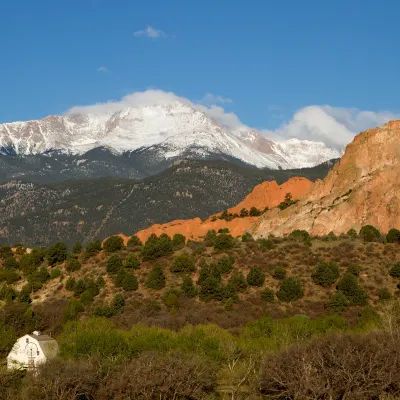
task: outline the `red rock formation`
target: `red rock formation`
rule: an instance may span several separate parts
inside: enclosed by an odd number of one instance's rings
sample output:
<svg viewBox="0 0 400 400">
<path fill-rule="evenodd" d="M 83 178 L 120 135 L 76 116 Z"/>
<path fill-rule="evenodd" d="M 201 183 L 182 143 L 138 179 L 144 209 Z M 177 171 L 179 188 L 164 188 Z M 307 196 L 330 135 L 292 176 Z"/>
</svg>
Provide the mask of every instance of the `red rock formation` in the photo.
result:
<svg viewBox="0 0 400 400">
<path fill-rule="evenodd" d="M 144 242 L 153 232 L 157 235 L 165 233 L 172 237 L 175 233 L 181 233 L 188 239 L 196 240 L 205 235 L 207 231 L 213 229 L 217 231 L 223 228 L 228 228 L 234 237 L 241 235 L 252 226 L 259 217 L 248 217 L 244 218 L 236 218 L 230 221 L 220 220 L 213 221 L 209 217 L 205 222 L 198 218 L 187 220 L 177 220 L 164 224 L 156 224 L 135 234 Z M 313 183 L 305 178 L 294 177 L 279 186 L 275 181 L 261 183 L 237 206 L 229 210 L 233 213 L 239 213 L 242 208 L 249 209 L 254 206 L 262 211 L 266 206 L 274 207 L 284 200 L 286 193 L 290 192 L 294 198 L 298 198 L 308 192 L 312 188 Z M 126 243 L 129 238 L 122 235 Z"/>
<path fill-rule="evenodd" d="M 347 232 L 351 227 L 358 231 L 363 225 L 370 224 L 375 226 L 383 232 L 387 232 L 391 228 L 400 228 L 400 121 L 392 121 L 379 128 L 368 130 L 357 135 L 347 147 L 344 155 L 323 181 L 316 182 L 308 194 L 298 203 L 282 211 L 276 208 L 264 214 L 249 231 L 259 237 L 272 233 L 276 235 L 285 235 L 296 229 L 304 229 L 315 235 L 324 235 L 332 231 L 337 234 Z"/>
</svg>

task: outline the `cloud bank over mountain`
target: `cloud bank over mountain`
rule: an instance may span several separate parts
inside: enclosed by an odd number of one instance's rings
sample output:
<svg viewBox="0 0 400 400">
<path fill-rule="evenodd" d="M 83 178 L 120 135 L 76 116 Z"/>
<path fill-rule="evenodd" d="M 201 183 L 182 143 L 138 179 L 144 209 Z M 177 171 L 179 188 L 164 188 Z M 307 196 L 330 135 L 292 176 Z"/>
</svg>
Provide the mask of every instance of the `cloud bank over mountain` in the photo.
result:
<svg viewBox="0 0 400 400">
<path fill-rule="evenodd" d="M 142 92 L 135 92 L 127 95 L 118 100 L 113 100 L 103 103 L 99 103 L 92 105 L 76 106 L 68 110 L 65 114 L 92 114 L 99 115 L 117 112 L 127 107 L 141 108 L 156 105 L 166 105 L 178 101 L 189 104 L 205 113 L 220 125 L 232 131 L 239 129 L 254 129 L 259 131 L 267 137 L 276 141 L 296 138 L 323 142 L 330 146 L 340 149 L 349 143 L 358 132 L 381 125 L 392 119 L 400 119 L 400 115 L 387 111 L 366 111 L 353 108 L 334 107 L 327 105 L 312 105 L 297 110 L 289 121 L 285 121 L 276 129 L 272 130 L 261 127 L 256 128 L 246 126 L 235 113 L 226 111 L 220 104 L 232 102 L 231 100 L 208 92 L 202 100 L 193 101 L 170 92 L 160 90 L 150 89 Z"/>
</svg>

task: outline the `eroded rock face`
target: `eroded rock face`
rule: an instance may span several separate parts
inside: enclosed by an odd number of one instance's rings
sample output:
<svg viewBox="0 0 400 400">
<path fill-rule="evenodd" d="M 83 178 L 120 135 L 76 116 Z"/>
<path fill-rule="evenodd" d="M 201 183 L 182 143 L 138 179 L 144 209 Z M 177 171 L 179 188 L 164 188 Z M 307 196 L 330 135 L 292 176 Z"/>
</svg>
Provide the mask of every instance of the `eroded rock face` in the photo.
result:
<svg viewBox="0 0 400 400">
<path fill-rule="evenodd" d="M 276 208 L 266 213 L 256 221 L 250 230 L 256 237 L 265 237 L 272 233 L 279 236 L 287 234 L 296 229 L 304 229 L 315 235 L 325 235 L 332 231 L 337 234 L 344 233 L 352 228 L 359 230 L 363 225 L 370 224 L 375 226 L 383 232 L 387 232 L 391 228 L 400 228 L 400 121 L 392 121 L 378 128 L 365 131 L 356 136 L 353 141 L 347 147 L 343 156 L 323 181 L 317 181 L 309 193 L 300 200 L 297 204 L 282 211 Z"/>
<path fill-rule="evenodd" d="M 177 220 L 164 224 L 156 224 L 135 234 L 144 242 L 153 233 L 157 235 L 165 233 L 172 237 L 175 233 L 180 233 L 186 236 L 187 239 L 196 240 L 205 235 L 208 231 L 213 229 L 217 231 L 224 228 L 228 228 L 233 237 L 242 235 L 246 231 L 258 220 L 258 217 L 248 217 L 244 218 L 236 218 L 230 221 L 220 220 L 213 221 L 210 217 L 204 221 L 199 218 L 187 220 Z M 313 187 L 313 182 L 305 178 L 295 177 L 280 185 L 274 181 L 264 182 L 256 186 L 252 192 L 238 205 L 228 210 L 232 213 L 239 213 L 242 208 L 249 210 L 252 206 L 262 210 L 267 206 L 270 208 L 276 206 L 284 200 L 286 193 L 290 192 L 295 200 L 308 192 Z M 126 243 L 128 238 L 123 236 Z"/>
</svg>

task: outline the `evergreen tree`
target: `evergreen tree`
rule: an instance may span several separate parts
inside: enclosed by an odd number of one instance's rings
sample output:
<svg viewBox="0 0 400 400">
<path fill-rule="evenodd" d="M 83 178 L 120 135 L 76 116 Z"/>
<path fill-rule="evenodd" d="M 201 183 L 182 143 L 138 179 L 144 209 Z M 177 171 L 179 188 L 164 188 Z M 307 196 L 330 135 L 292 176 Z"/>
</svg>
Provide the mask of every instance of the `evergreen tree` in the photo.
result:
<svg viewBox="0 0 400 400">
<path fill-rule="evenodd" d="M 187 277 L 184 277 L 181 287 L 181 290 L 183 294 L 187 297 L 191 298 L 196 296 L 197 295 L 197 291 L 195 287 L 194 286 L 192 279 L 190 276 L 185 276 Z"/>
<path fill-rule="evenodd" d="M 151 272 L 149 274 L 146 283 L 146 287 L 151 288 L 149 289 L 159 290 L 165 287 L 166 279 L 162 268 L 160 264 L 156 264 L 153 268 Z"/>
<path fill-rule="evenodd" d="M 120 256 L 114 254 L 107 260 L 106 269 L 107 273 L 110 274 L 117 274 L 119 270 L 121 270 L 123 267 L 122 261 Z"/>
<path fill-rule="evenodd" d="M 126 257 L 124 265 L 126 268 L 139 269 L 140 267 L 140 262 L 136 256 L 135 254 L 131 253 Z"/>
<path fill-rule="evenodd" d="M 57 242 L 57 243 L 50 247 L 47 251 L 46 257 L 48 261 L 49 265 L 54 265 L 58 263 L 62 262 L 66 260 L 68 254 L 68 250 L 66 245 L 65 244 L 61 242 Z"/>
<path fill-rule="evenodd" d="M 118 236 L 111 236 L 104 241 L 103 245 L 103 249 L 108 252 L 116 252 L 123 249 L 124 247 L 124 245 L 122 237 Z"/>
<path fill-rule="evenodd" d="M 139 238 L 137 236 L 133 235 L 128 241 L 127 243 L 127 247 L 130 248 L 140 247 L 144 245 L 143 244 Z"/>
<path fill-rule="evenodd" d="M 73 254 L 80 254 L 82 251 L 82 244 L 80 242 L 76 242 L 73 247 L 72 250 Z"/>
<path fill-rule="evenodd" d="M 329 287 L 338 279 L 339 275 L 339 268 L 337 263 L 331 261 L 329 262 L 321 262 L 316 268 L 312 275 L 312 278 L 316 284 L 320 285 L 323 287 Z"/>
<path fill-rule="evenodd" d="M 400 230 L 398 229 L 393 228 L 391 229 L 390 229 L 386 237 L 388 243 L 399 243 L 400 245 Z"/>
<path fill-rule="evenodd" d="M 285 302 L 289 302 L 297 300 L 304 296 L 304 291 L 303 286 L 301 282 L 291 277 L 289 277 L 282 280 L 277 294 L 278 299 Z"/>
<path fill-rule="evenodd" d="M 172 244 L 174 249 L 179 249 L 184 247 L 186 242 L 186 237 L 183 235 L 178 233 L 174 235 L 172 239 Z"/>
<path fill-rule="evenodd" d="M 264 285 L 265 278 L 265 274 L 263 270 L 261 268 L 257 267 L 252 267 L 247 276 L 247 283 L 251 286 L 253 286 L 260 287 Z"/>
<path fill-rule="evenodd" d="M 183 253 L 176 256 L 171 266 L 171 272 L 179 273 L 180 272 L 187 272 L 185 273 L 193 272 L 196 270 L 195 263 L 192 257 L 187 253 Z"/>
</svg>

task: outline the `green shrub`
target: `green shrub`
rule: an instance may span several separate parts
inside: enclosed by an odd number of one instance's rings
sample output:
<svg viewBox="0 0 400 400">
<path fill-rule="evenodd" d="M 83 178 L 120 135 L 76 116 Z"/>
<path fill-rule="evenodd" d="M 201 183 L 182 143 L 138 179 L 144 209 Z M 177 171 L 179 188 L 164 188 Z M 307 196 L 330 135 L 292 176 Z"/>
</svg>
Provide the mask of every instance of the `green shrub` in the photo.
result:
<svg viewBox="0 0 400 400">
<path fill-rule="evenodd" d="M 230 273 L 232 271 L 234 262 L 234 257 L 225 255 L 219 259 L 217 263 L 216 267 L 220 273 L 222 275 Z"/>
<path fill-rule="evenodd" d="M 76 281 L 74 288 L 74 292 L 75 296 L 79 297 L 82 293 L 86 291 L 86 283 L 84 280 L 80 279 L 81 280 Z"/>
<path fill-rule="evenodd" d="M 228 281 L 228 286 L 232 287 L 233 288 L 235 292 L 241 292 L 241 293 L 245 292 L 248 286 L 247 282 L 242 273 L 234 273 L 230 278 Z"/>
<path fill-rule="evenodd" d="M 30 274 L 36 270 L 38 265 L 36 263 L 35 257 L 31 254 L 24 254 L 20 259 L 19 267 L 22 272 L 26 276 Z"/>
<path fill-rule="evenodd" d="M 54 279 L 61 276 L 61 270 L 59 268 L 56 268 L 52 269 L 52 270 L 50 274 L 50 279 Z"/>
<path fill-rule="evenodd" d="M 140 262 L 136 256 L 135 254 L 131 253 L 127 255 L 127 256 L 124 263 L 125 268 L 138 269 L 140 268 Z"/>
<path fill-rule="evenodd" d="M 281 281 L 279 289 L 277 293 L 278 299 L 285 302 L 289 302 L 294 301 L 299 299 L 304 296 L 304 291 L 303 286 L 301 282 L 291 277 L 288 277 Z"/>
<path fill-rule="evenodd" d="M 222 290 L 220 281 L 216 278 L 209 276 L 211 277 L 208 277 L 202 282 L 201 287 L 199 293 L 199 298 L 201 301 L 205 301 L 205 302 L 213 300 L 221 300 L 222 298 L 221 293 L 222 295 Z"/>
<path fill-rule="evenodd" d="M 146 283 L 146 287 L 151 288 L 149 289 L 159 290 L 165 287 L 166 279 L 162 268 L 160 264 L 156 264 L 148 275 Z"/>
<path fill-rule="evenodd" d="M 400 278 L 400 262 L 397 262 L 397 263 L 393 265 L 391 269 L 389 275 L 395 278 Z"/>
<path fill-rule="evenodd" d="M 80 313 L 84 311 L 84 306 L 81 302 L 74 298 L 71 298 L 65 307 L 63 311 L 63 316 L 64 322 L 75 320 L 77 319 Z"/>
<path fill-rule="evenodd" d="M 122 237 L 118 236 L 111 236 L 104 241 L 103 245 L 103 249 L 107 252 L 116 252 L 123 249 L 124 247 L 124 243 Z"/>
<path fill-rule="evenodd" d="M 245 218 L 243 217 L 247 217 L 249 216 L 249 212 L 246 208 L 242 208 L 240 212 L 240 217 Z"/>
<path fill-rule="evenodd" d="M 19 264 L 14 257 L 8 257 L 5 261 L 3 265 L 4 270 L 5 269 L 9 269 L 9 270 L 13 269 L 17 269 L 19 268 Z"/>
<path fill-rule="evenodd" d="M 251 286 L 253 286 L 260 287 L 264 285 L 265 278 L 265 274 L 263 270 L 261 268 L 257 267 L 253 267 L 249 272 L 246 279 L 247 279 L 247 283 Z"/>
<path fill-rule="evenodd" d="M 17 292 L 10 286 L 8 285 L 0 285 L 0 300 L 3 300 L 7 302 L 10 302 L 16 299 L 18 296 Z M 28 298 L 29 296 L 29 291 L 28 293 Z M 0 335 L 1 337 L 1 333 L 0 331 Z M 30 298 L 29 301 L 27 302 L 30 302 Z"/>
<path fill-rule="evenodd" d="M 380 231 L 378 229 L 371 225 L 367 225 L 362 227 L 359 233 L 359 235 L 364 241 L 371 242 L 379 240 L 379 239 L 381 235 Z"/>
<path fill-rule="evenodd" d="M 144 261 L 153 260 L 165 256 L 172 254 L 173 250 L 172 240 L 168 235 L 164 233 L 159 236 L 158 238 L 156 234 L 151 234 L 147 240 L 142 250 L 142 257 Z"/>
<path fill-rule="evenodd" d="M 60 263 L 66 260 L 67 258 L 68 253 L 68 249 L 66 245 L 62 242 L 57 242 L 47 250 L 46 257 L 50 266 L 57 264 L 55 263 Z"/>
<path fill-rule="evenodd" d="M 123 277 L 120 287 L 124 290 L 127 291 L 135 291 L 138 289 L 139 285 L 138 281 L 134 274 L 130 273 L 125 273 L 124 279 Z"/>
<path fill-rule="evenodd" d="M 387 288 L 381 288 L 379 292 L 379 299 L 382 300 L 388 300 L 392 298 L 391 294 Z"/>
<path fill-rule="evenodd" d="M 187 247 L 192 250 L 193 253 L 195 254 L 199 254 L 203 253 L 206 249 L 206 247 L 204 243 L 203 242 L 188 240 L 187 243 Z"/>
<path fill-rule="evenodd" d="M 275 248 L 276 246 L 272 240 L 263 238 L 261 238 L 257 240 L 257 241 L 259 245 L 261 250 L 269 250 Z"/>
<path fill-rule="evenodd" d="M 241 240 L 242 238 L 242 242 L 254 242 L 254 238 L 253 237 L 249 232 L 246 232 L 242 235 Z"/>
<path fill-rule="evenodd" d="M 269 303 L 274 301 L 275 295 L 273 290 L 268 288 L 261 291 L 260 295 L 262 300 Z"/>
<path fill-rule="evenodd" d="M 272 275 L 274 279 L 281 280 L 285 279 L 286 275 L 286 271 L 285 269 L 281 267 L 276 267 Z"/>
<path fill-rule="evenodd" d="M 74 278 L 70 277 L 69 277 L 66 282 L 65 286 L 66 290 L 70 291 L 74 291 L 76 282 Z"/>
<path fill-rule="evenodd" d="M 186 242 L 186 238 L 184 235 L 177 233 L 176 235 L 175 233 L 172 239 L 172 245 L 174 249 L 180 249 L 184 247 Z"/>
<path fill-rule="evenodd" d="M 107 261 L 106 268 L 107 273 L 112 275 L 113 274 L 117 274 L 119 270 L 123 268 L 122 260 L 120 256 L 116 254 L 112 255 L 112 257 L 111 255 Z"/>
<path fill-rule="evenodd" d="M 337 237 L 334 232 L 331 231 L 327 236 L 327 239 L 330 241 L 336 241 L 337 239 Z"/>
<path fill-rule="evenodd" d="M 255 207 L 251 207 L 249 213 L 250 216 L 259 216 L 263 213 Z"/>
<path fill-rule="evenodd" d="M 190 276 L 185 276 L 182 283 L 181 288 L 182 293 L 187 297 L 192 298 L 196 296 L 197 295 L 197 291 L 195 287 L 194 286 L 192 279 Z"/>
<path fill-rule="evenodd" d="M 336 262 L 328 261 L 330 262 L 321 262 L 316 268 L 312 275 L 312 278 L 315 283 L 323 287 L 329 287 L 338 279 L 339 275 L 339 268 Z"/>
<path fill-rule="evenodd" d="M 73 256 L 69 256 L 67 259 L 66 266 L 66 271 L 70 273 L 80 270 L 81 266 L 81 265 L 78 260 L 74 257 Z"/>
<path fill-rule="evenodd" d="M 82 244 L 80 242 L 76 242 L 73 247 L 72 249 L 72 253 L 75 254 L 80 254 L 82 251 Z"/>
<path fill-rule="evenodd" d="M 341 292 L 340 291 L 332 295 L 327 304 L 326 307 L 328 310 L 334 313 L 341 313 L 348 307 L 350 303 L 346 296 Z"/>
<path fill-rule="evenodd" d="M 355 276 L 359 276 L 361 269 L 361 267 L 359 265 L 355 264 L 351 264 L 347 269 L 347 273 L 351 274 Z"/>
<path fill-rule="evenodd" d="M 94 242 L 90 242 L 86 245 L 84 258 L 87 260 L 88 259 L 96 255 L 102 250 L 101 243 L 100 241 L 92 241 Z"/>
<path fill-rule="evenodd" d="M 391 229 L 390 229 L 386 237 L 388 243 L 400 243 L 400 230 L 393 228 Z"/>
<path fill-rule="evenodd" d="M 2 245 L 4 246 L 0 246 L 0 259 L 6 260 L 8 258 L 13 257 L 13 253 L 11 247 L 6 245 Z"/>
<path fill-rule="evenodd" d="M 298 229 L 296 230 L 295 230 L 289 234 L 289 238 L 295 240 L 305 241 L 311 239 L 311 238 L 308 232 L 304 230 L 300 230 Z"/>
<path fill-rule="evenodd" d="M 87 305 L 93 302 L 94 298 L 93 294 L 89 291 L 85 290 L 80 296 L 80 301 L 83 305 Z"/>
<path fill-rule="evenodd" d="M 368 304 L 368 296 L 363 289 L 359 286 L 357 282 L 357 278 L 352 274 L 346 273 L 339 282 L 336 288 L 341 291 L 346 297 L 350 302 L 351 304 L 363 306 Z"/>
<path fill-rule="evenodd" d="M 351 238 L 356 238 L 358 236 L 356 230 L 352 228 L 347 232 L 347 236 Z"/>
<path fill-rule="evenodd" d="M 143 246 L 143 245 L 142 241 L 136 236 L 134 235 L 128 240 L 127 244 L 127 248 L 132 248 L 139 247 Z"/>
<path fill-rule="evenodd" d="M 214 246 L 215 240 L 217 236 L 217 235 L 215 230 L 209 230 L 204 237 L 204 243 L 207 247 L 211 247 Z"/>
<path fill-rule="evenodd" d="M 0 269 L 0 282 L 6 282 L 7 284 L 11 284 L 18 281 L 20 279 L 20 275 L 19 274 L 16 270 L 12 269 Z"/>
<path fill-rule="evenodd" d="M 171 266 L 171 272 L 179 273 L 182 272 L 191 273 L 189 272 L 194 272 L 196 269 L 195 263 L 193 258 L 187 253 L 183 253 L 176 256 Z"/>
<path fill-rule="evenodd" d="M 214 249 L 219 250 L 228 250 L 234 247 L 235 241 L 233 237 L 229 234 L 223 233 L 217 235 L 214 242 Z"/>
</svg>

